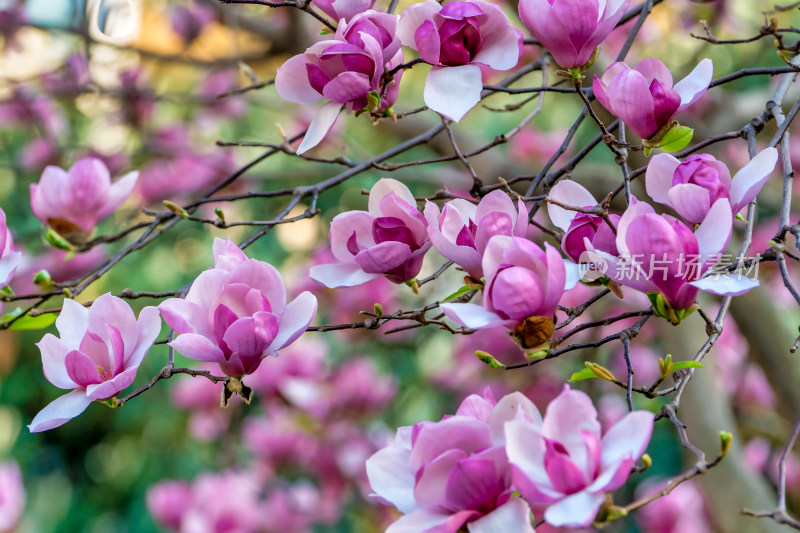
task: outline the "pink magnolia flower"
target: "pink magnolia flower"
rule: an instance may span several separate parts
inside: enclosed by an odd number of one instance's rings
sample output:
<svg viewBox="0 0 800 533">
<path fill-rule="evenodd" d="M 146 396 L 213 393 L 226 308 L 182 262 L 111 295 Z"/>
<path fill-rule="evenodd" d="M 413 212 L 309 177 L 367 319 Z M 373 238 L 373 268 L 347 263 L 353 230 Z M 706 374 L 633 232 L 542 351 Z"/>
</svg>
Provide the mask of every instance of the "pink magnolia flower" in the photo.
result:
<svg viewBox="0 0 800 533">
<path fill-rule="evenodd" d="M 441 254 L 465 269 L 472 278 L 479 280 L 483 277 L 482 260 L 488 240 L 495 235 L 525 237 L 528 229 L 528 212 L 521 198 L 517 201 L 517 208 L 505 192 L 497 190 L 485 196 L 477 206 L 467 200 L 455 199 L 446 203 L 441 211 L 437 205 L 427 201 L 424 213 L 428 223 L 428 231 L 433 247 Z"/>
<path fill-rule="evenodd" d="M 375 0 L 316 0 L 314 5 L 328 15 L 337 22 L 343 19 L 348 22 L 356 15 L 371 9 L 375 5 Z"/>
<path fill-rule="evenodd" d="M 566 286 L 570 288 L 580 279 L 590 279 L 600 273 L 594 272 L 590 273 L 587 269 L 594 257 L 592 253 L 598 250 L 613 256 L 617 255 L 616 237 L 612 228 L 601 216 L 568 209 L 554 203 L 547 203 L 548 213 L 554 225 L 564 231 L 561 248 L 573 263 L 567 265 L 569 281 Z M 556 201 L 560 204 L 586 209 L 593 209 L 598 203 L 591 193 L 579 184 L 570 180 L 562 180 L 551 189 L 548 198 Z M 609 219 L 615 227 L 619 224 L 620 215 L 610 214 Z M 578 262 L 583 263 L 576 269 Z"/>
<path fill-rule="evenodd" d="M 637 135 L 643 139 L 649 139 L 671 122 L 677 113 L 689 107 L 702 97 L 712 79 L 713 65 L 710 59 L 703 59 L 688 76 L 673 86 L 673 78 L 666 66 L 655 58 L 641 60 L 634 69 L 630 69 L 626 64 L 619 62 L 612 64 L 604 73 L 601 78 L 594 76 L 593 89 L 596 98 L 607 110 L 618 117 Z"/>
<path fill-rule="evenodd" d="M 705 498 L 700 488 L 695 481 L 691 480 L 681 484 L 668 494 L 652 504 L 646 506 L 634 515 L 643 533 L 707 533 L 711 531 L 704 507 Z M 665 487 L 666 482 L 655 483 L 649 480 L 637 487 L 637 495 L 643 497 L 661 490 Z"/>
<path fill-rule="evenodd" d="M 646 293 L 660 293 L 670 307 L 675 310 L 687 309 L 693 305 L 699 289 L 720 295 L 740 295 L 759 285 L 757 281 L 736 273 L 716 273 L 710 276 L 703 277 L 717 261 L 721 252 L 726 248 L 732 232 L 732 217 L 729 202 L 724 198 L 719 200 L 712 206 L 704 220 L 694 232 L 682 222 L 670 215 L 658 215 L 649 204 L 642 202 L 633 203 L 621 217 L 617 229 L 616 245 L 620 255 L 619 260 L 601 251 L 596 252 L 608 261 L 608 275 L 621 284 Z"/>
<path fill-rule="evenodd" d="M 334 39 L 317 42 L 303 53 L 292 57 L 278 69 L 275 80 L 276 91 L 285 100 L 302 104 L 307 104 L 324 98 L 329 100 L 316 115 L 297 151 L 301 154 L 319 144 L 333 125 L 342 108 L 358 112 L 364 110 L 381 113 L 391 107 L 397 98 L 401 73 L 398 73 L 382 95 L 382 80 L 384 73 L 403 63 L 403 56 L 400 42 L 395 36 L 397 21 L 396 16 L 369 10 L 355 15 L 350 21 L 339 24 Z"/>
<path fill-rule="evenodd" d="M 189 6 L 177 5 L 170 6 L 170 20 L 172 28 L 181 38 L 186 45 L 190 44 L 199 37 L 206 25 L 213 21 L 215 17 L 215 13 L 212 7 L 203 4 L 193 3 Z"/>
<path fill-rule="evenodd" d="M 89 309 L 71 299 L 64 299 L 62 311 L 55 323 L 61 338 L 47 333 L 37 345 L 41 351 L 44 375 L 56 387 L 74 390 L 55 400 L 38 413 L 29 426 L 30 432 L 40 432 L 60 426 L 83 412 L 92 401 L 111 398 L 132 384 L 139 366 L 159 334 L 162 325 L 156 307 L 146 307 L 140 312 L 138 322 L 129 304 L 107 292 L 95 300 Z"/>
<path fill-rule="evenodd" d="M 11 281 L 22 259 L 22 253 L 15 250 L 13 239 L 11 233 L 6 224 L 6 217 L 4 211 L 0 208 L 0 288 L 7 286 Z"/>
<path fill-rule="evenodd" d="M 708 154 L 699 154 L 691 155 L 681 162 L 670 154 L 662 153 L 653 157 L 648 165 L 646 173 L 646 190 L 653 200 L 673 208 L 689 224 L 698 224 L 703 221 L 714 203 L 721 199 L 727 199 L 730 203 L 733 214 L 737 214 L 756 197 L 774 169 L 778 159 L 778 151 L 770 146 L 762 151 L 746 165 L 731 179 L 730 172 L 725 164 Z"/>
<path fill-rule="evenodd" d="M 78 242 L 87 239 L 99 222 L 110 215 L 125 201 L 132 191 L 138 179 L 138 171 L 131 172 L 112 183 L 108 169 L 102 161 L 96 158 L 88 157 L 78 161 L 67 171 L 55 166 L 46 166 L 38 184 L 30 184 L 31 206 L 34 214 L 43 224 L 52 228 L 67 240 Z"/>
<path fill-rule="evenodd" d="M 18 162 L 21 168 L 29 172 L 40 171 L 48 165 L 56 165 L 60 162 L 61 156 L 60 148 L 53 139 L 40 137 L 33 140 L 24 147 L 18 158 Z"/>
<path fill-rule="evenodd" d="M 523 22 L 537 40 L 549 51 L 558 65 L 566 69 L 581 67 L 588 64 L 595 50 L 613 30 L 628 8 L 629 0 L 520 0 L 519 5 L 519 13 Z"/>
<path fill-rule="evenodd" d="M 554 526 L 583 527 L 591 524 L 605 499 L 605 493 L 621 487 L 628 477 L 635 462 L 644 452 L 650 439 L 655 415 L 645 411 L 632 411 L 603 435 L 596 411 L 588 394 L 565 387 L 561 394 L 550 403 L 543 418 L 536 410 L 526 412 L 527 417 L 518 417 L 505 424 L 506 448 L 513 472 L 514 485 L 531 504 L 548 505 L 544 515 L 545 521 Z"/>
<path fill-rule="evenodd" d="M 511 330 L 523 348 L 533 348 L 549 340 L 553 330 L 553 320 L 558 303 L 565 289 L 566 273 L 564 262 L 557 250 L 547 243 L 544 250 L 534 243 L 523 238 L 498 235 L 491 238 L 484 253 L 482 265 L 486 280 L 482 306 L 471 303 L 442 303 L 441 308 L 447 317 L 467 328 L 478 329 L 493 327 L 505 327 Z"/>
<path fill-rule="evenodd" d="M 44 85 L 49 91 L 63 95 L 78 95 L 91 81 L 91 77 L 89 69 L 89 65 L 86 55 L 79 53 L 73 53 L 67 57 L 63 68 L 56 72 L 46 73 L 42 75 L 41 80 Z"/>
<path fill-rule="evenodd" d="M 25 507 L 26 495 L 21 471 L 17 463 L 12 461 L 0 464 L 0 531 L 5 532 L 12 532 L 19 522 Z"/>
<path fill-rule="evenodd" d="M 190 483 L 176 480 L 164 480 L 148 488 L 146 496 L 146 502 L 148 510 L 156 522 L 161 526 L 171 531 L 177 532 L 181 531 L 181 524 L 185 513 L 192 504 L 192 488 Z"/>
<path fill-rule="evenodd" d="M 238 377 L 255 371 L 263 359 L 295 341 L 306 329 L 316 314 L 317 300 L 310 292 L 304 292 L 290 303 L 286 304 L 286 290 L 281 275 L 273 266 L 261 261 L 250 259 L 230 240 L 216 239 L 213 246 L 214 267 L 200 274 L 193 283 L 185 299 L 175 298 L 163 302 L 159 307 L 165 322 L 179 335 L 169 344 L 183 355 L 195 360 L 218 363 L 222 371 L 230 376 Z"/>
<path fill-rule="evenodd" d="M 181 518 L 181 533 L 227 533 L 233 531 L 239 533 L 259 533 L 267 519 L 261 512 L 260 490 L 262 486 L 254 476 L 248 473 L 230 470 L 220 473 L 205 473 L 198 476 L 192 484 L 192 503 Z"/>
<path fill-rule="evenodd" d="M 455 533 L 465 527 L 472 533 L 490 533 L 500 531 L 533 533 L 528 503 L 514 496 L 503 430 L 504 423 L 517 417 L 538 416 L 535 406 L 519 392 L 506 396 L 496 403 L 489 392 L 483 397 L 472 395 L 465 399 L 454 416 L 446 417 L 438 422 L 423 422 L 398 429 L 395 442 L 369 458 L 366 463 L 367 475 L 377 501 L 394 506 L 405 515 L 387 528 L 386 533 L 426 533 L 430 532 Z"/>
<path fill-rule="evenodd" d="M 383 275 L 396 284 L 411 280 L 419 273 L 425 253 L 431 246 L 427 231 L 427 221 L 417 208 L 413 195 L 405 185 L 395 180 L 385 178 L 380 180 L 372 187 L 369 197 L 369 211 L 350 211 L 337 215 L 331 223 L 329 236 L 332 253 L 339 262 L 314 266 L 310 270 L 310 278 L 330 288 L 338 288 L 358 285 Z"/>
<path fill-rule="evenodd" d="M 460 121 L 479 100 L 483 88 L 481 64 L 501 72 L 515 67 L 521 54 L 522 33 L 512 27 L 508 19 L 499 6 L 481 0 L 451 1 L 443 6 L 434 0 L 411 5 L 403 13 L 397 26 L 397 34 L 404 45 L 418 51 L 422 59 L 433 66 L 427 77 L 424 93 L 425 104 L 431 109 L 455 122 Z"/>
</svg>

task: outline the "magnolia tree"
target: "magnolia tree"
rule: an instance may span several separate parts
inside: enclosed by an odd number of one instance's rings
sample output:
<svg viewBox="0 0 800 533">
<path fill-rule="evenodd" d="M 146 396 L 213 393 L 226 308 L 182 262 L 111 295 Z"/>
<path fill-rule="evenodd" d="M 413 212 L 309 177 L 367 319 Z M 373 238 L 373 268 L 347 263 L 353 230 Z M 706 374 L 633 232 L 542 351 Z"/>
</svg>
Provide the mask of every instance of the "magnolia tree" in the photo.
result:
<svg viewBox="0 0 800 533">
<path fill-rule="evenodd" d="M 214 0 L 173 3 L 99 0 L 82 9 L 12 1 L 0 11 L 4 40 L 3 181 L 0 191 L 0 299 L 3 304 L 0 368 L 0 455 L 0 531 L 172 531 L 187 533 L 343 531 L 517 533 L 589 530 L 698 533 L 800 530 L 800 462 L 793 449 L 800 430 L 797 348 L 800 225 L 793 209 L 793 122 L 800 109 L 798 3 L 667 0 L 459 0 L 383 3 L 372 0 Z"/>
</svg>

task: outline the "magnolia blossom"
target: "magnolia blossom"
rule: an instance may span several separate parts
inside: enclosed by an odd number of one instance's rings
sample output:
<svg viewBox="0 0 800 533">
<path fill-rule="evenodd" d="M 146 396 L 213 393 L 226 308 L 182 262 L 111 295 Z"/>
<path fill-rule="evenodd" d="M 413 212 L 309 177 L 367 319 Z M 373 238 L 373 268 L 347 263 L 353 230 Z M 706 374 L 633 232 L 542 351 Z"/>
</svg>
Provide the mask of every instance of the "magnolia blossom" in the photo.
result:
<svg viewBox="0 0 800 533">
<path fill-rule="evenodd" d="M 657 293 L 662 295 L 668 305 L 674 310 L 688 309 L 693 305 L 699 289 L 720 295 L 740 295 L 757 286 L 759 282 L 740 274 L 719 273 L 706 277 L 702 277 L 717 261 L 720 253 L 727 247 L 732 231 L 732 213 L 727 199 L 721 198 L 714 203 L 703 221 L 694 232 L 681 221 L 671 216 L 657 214 L 649 204 L 642 202 L 633 203 L 621 217 L 617 229 L 616 245 L 620 255 L 619 259 L 598 250 L 598 254 L 608 261 L 608 275 L 621 284 L 646 293 Z"/>
<path fill-rule="evenodd" d="M 19 522 L 25 506 L 26 495 L 21 471 L 17 463 L 12 461 L 0 464 L 0 532 L 11 532 Z"/>
<path fill-rule="evenodd" d="M 443 6 L 434 0 L 411 5 L 403 13 L 397 28 L 397 34 L 404 45 L 418 51 L 422 59 L 433 66 L 427 78 L 424 93 L 424 102 L 429 108 L 454 121 L 459 122 L 479 100 L 483 86 L 480 64 L 502 72 L 515 67 L 521 54 L 522 33 L 512 27 L 499 6 L 481 0 L 451 1 Z"/>
<path fill-rule="evenodd" d="M 434 531 L 454 533 L 465 527 L 471 533 L 493 533 L 497 532 L 534 533 L 528 503 L 514 496 L 508 460 L 506 455 L 503 428 L 505 422 L 516 417 L 538 416 L 535 406 L 519 392 L 511 394 L 496 402 L 488 391 L 483 397 L 473 395 L 465 399 L 454 416 L 446 417 L 438 422 L 423 422 L 398 429 L 395 442 L 367 459 L 366 468 L 374 498 L 384 504 L 394 506 L 405 515 L 388 527 L 385 533 L 426 533 Z"/>
<path fill-rule="evenodd" d="M 589 63 L 598 45 L 608 37 L 628 8 L 629 0 L 520 0 L 519 5 L 519 13 L 523 22 L 539 42 L 548 49 L 558 65 L 566 69 L 586 66 Z"/>
<path fill-rule="evenodd" d="M 180 531 L 183 516 L 192 504 L 192 488 L 190 483 L 176 480 L 164 480 L 148 488 L 146 496 L 146 504 L 150 513 L 159 525 L 171 531 Z"/>
<path fill-rule="evenodd" d="M 426 218 L 419 212 L 413 195 L 405 185 L 395 180 L 385 178 L 378 181 L 369 192 L 369 211 L 349 211 L 336 216 L 331 223 L 329 236 L 332 253 L 339 262 L 314 266 L 310 270 L 310 278 L 330 288 L 338 288 L 359 285 L 383 275 L 395 283 L 402 283 L 414 279 L 420 270 L 425 253 L 431 246 L 428 235 Z"/>
<path fill-rule="evenodd" d="M 358 112 L 364 110 L 380 113 L 385 112 L 397 99 L 401 72 L 390 82 L 383 95 L 381 81 L 385 73 L 403 63 L 403 56 L 400 42 L 395 36 L 397 16 L 369 10 L 356 15 L 348 22 L 342 21 L 337 28 L 334 39 L 318 42 L 307 49 L 305 53 L 292 57 L 278 69 L 275 80 L 276 91 L 285 100 L 302 104 L 307 104 L 324 98 L 329 100 L 315 116 L 296 152 L 301 154 L 319 144 L 333 125 L 341 109 Z"/>
<path fill-rule="evenodd" d="M 580 212 L 562 207 L 564 205 L 584 209 L 592 209 L 599 204 L 591 193 L 579 184 L 570 180 L 559 181 L 551 190 L 547 198 L 562 204 L 548 203 L 548 213 L 553 223 L 564 232 L 561 249 L 573 261 L 567 265 L 568 277 L 567 287 L 571 288 L 581 278 L 590 278 L 587 267 L 595 257 L 592 252 L 599 250 L 614 256 L 618 255 L 614 230 L 604 218 L 598 215 Z M 619 224 L 620 216 L 615 214 L 609 214 L 608 219 L 615 227 Z"/>
<path fill-rule="evenodd" d="M 642 533 L 707 533 L 711 531 L 705 511 L 705 499 L 702 490 L 694 480 L 690 480 L 681 484 L 667 494 L 651 504 L 644 507 L 634 515 Z M 655 481 L 651 478 L 636 488 L 637 497 L 645 497 L 659 492 L 667 487 L 668 483 L 664 480 Z"/>
<path fill-rule="evenodd" d="M 662 153 L 654 156 L 648 165 L 646 173 L 646 186 L 648 195 L 655 201 L 671 207 L 689 224 L 698 224 L 703 221 L 714 203 L 721 199 L 727 199 L 730 203 L 733 214 L 737 214 L 756 197 L 774 169 L 778 159 L 778 150 L 768 146 L 731 178 L 730 172 L 725 164 L 708 154 L 699 154 L 691 155 L 681 162 L 670 154 Z"/>
<path fill-rule="evenodd" d="M 505 192 L 498 190 L 485 195 L 477 206 L 467 200 L 455 199 L 446 203 L 441 211 L 437 205 L 427 201 L 424 213 L 428 223 L 428 233 L 434 248 L 441 254 L 465 269 L 472 278 L 479 280 L 483 277 L 482 260 L 488 240 L 495 235 L 525 237 L 528 229 L 528 212 L 521 198 L 517 201 L 517 209 L 511 199 Z"/>
<path fill-rule="evenodd" d="M 711 59 L 703 59 L 688 76 L 673 86 L 673 78 L 668 68 L 657 59 L 648 58 L 640 61 L 633 70 L 621 62 L 613 63 L 604 73 L 601 78 L 594 76 L 593 89 L 596 98 L 608 111 L 617 116 L 635 133 L 643 139 L 649 139 L 670 123 L 677 114 L 699 100 L 705 93 L 712 79 L 713 65 Z"/>
<path fill-rule="evenodd" d="M 281 275 L 273 266 L 261 261 L 250 259 L 230 240 L 215 239 L 213 246 L 214 267 L 200 274 L 193 283 L 185 299 L 175 298 L 163 302 L 159 307 L 165 322 L 179 335 L 169 344 L 183 355 L 195 360 L 218 363 L 223 372 L 230 376 L 238 377 L 255 371 L 263 359 L 295 341 L 306 330 L 316 313 L 318 300 L 309 292 L 304 292 L 291 302 L 286 304 L 286 289 Z"/>
<path fill-rule="evenodd" d="M 189 6 L 179 5 L 174 5 L 170 6 L 170 20 L 172 28 L 181 38 L 186 45 L 190 44 L 199 37 L 206 25 L 213 21 L 215 17 L 215 13 L 212 7 L 198 3 L 193 3 Z"/>
<path fill-rule="evenodd" d="M 4 211 L 0 208 L 0 288 L 7 286 L 13 277 L 22 258 L 21 252 L 15 250 L 12 235 L 6 224 L 6 217 Z"/>
<path fill-rule="evenodd" d="M 605 499 L 605 493 L 617 489 L 625 483 L 635 462 L 644 452 L 649 442 L 653 426 L 654 414 L 644 411 L 632 411 L 602 435 L 597 413 L 588 394 L 565 387 L 561 394 L 549 404 L 543 418 L 536 410 L 527 410 L 524 417 L 517 417 L 505 424 L 506 451 L 512 467 L 514 485 L 531 504 L 548 506 L 544 515 L 545 521 L 554 526 L 583 527 L 591 524 Z"/>
<path fill-rule="evenodd" d="M 356 15 L 371 9 L 375 5 L 375 0 L 315 0 L 314 5 L 336 21 L 343 19 L 348 22 Z"/>
<path fill-rule="evenodd" d="M 47 166 L 41 176 L 39 183 L 30 185 L 31 205 L 34 214 L 41 222 L 72 242 L 79 242 L 86 239 L 94 230 L 98 222 L 109 216 L 126 200 L 133 190 L 138 178 L 138 171 L 130 172 L 112 183 L 108 169 L 102 161 L 96 158 L 88 157 L 78 161 L 67 171 L 55 166 Z"/>
<path fill-rule="evenodd" d="M 523 348 L 536 347 L 548 341 L 553 331 L 553 320 L 558 303 L 565 289 L 566 272 L 563 260 L 557 250 L 547 243 L 544 250 L 534 243 L 520 237 L 494 236 L 489 241 L 484 253 L 482 265 L 486 280 L 482 306 L 470 303 L 442 303 L 441 308 L 447 317 L 465 327 L 475 329 L 494 327 L 505 327 L 511 330 Z"/>
<path fill-rule="evenodd" d="M 146 307 L 140 312 L 138 322 L 129 304 L 107 292 L 95 300 L 89 309 L 71 299 L 64 299 L 62 311 L 55 322 L 61 338 L 47 333 L 38 344 L 42 357 L 44 376 L 56 387 L 73 390 L 55 400 L 36 415 L 29 427 L 31 432 L 40 432 L 60 426 L 83 412 L 92 401 L 111 398 L 132 384 L 139 366 L 159 334 L 161 327 L 158 310 L 154 307 Z"/>
</svg>

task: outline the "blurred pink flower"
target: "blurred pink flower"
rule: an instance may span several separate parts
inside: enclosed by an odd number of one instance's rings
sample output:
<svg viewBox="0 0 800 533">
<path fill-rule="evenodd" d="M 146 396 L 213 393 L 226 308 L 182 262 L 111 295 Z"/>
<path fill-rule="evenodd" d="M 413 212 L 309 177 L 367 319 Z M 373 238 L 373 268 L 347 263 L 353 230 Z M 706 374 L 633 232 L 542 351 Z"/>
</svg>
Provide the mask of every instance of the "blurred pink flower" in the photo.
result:
<svg viewBox="0 0 800 533">
<path fill-rule="evenodd" d="M 147 506 L 150 513 L 159 525 L 171 531 L 177 532 L 181 531 L 181 525 L 183 517 L 187 510 L 192 504 L 192 491 L 191 484 L 183 481 L 169 480 L 163 480 L 152 486 L 147 490 L 146 499 Z"/>
<path fill-rule="evenodd" d="M 73 242 L 80 242 L 86 239 L 94 230 L 98 222 L 112 214 L 127 198 L 133 190 L 139 175 L 138 171 L 131 172 L 112 183 L 109 171 L 103 162 L 94 158 L 84 158 L 75 163 L 68 172 L 58 167 L 50 166 L 45 169 L 38 184 L 30 184 L 31 206 L 34 214 L 44 225 L 52 228 L 65 238 Z"/>
<path fill-rule="evenodd" d="M 40 171 L 45 167 L 49 165 L 56 165 L 60 162 L 61 156 L 60 148 L 54 140 L 48 138 L 40 137 L 33 140 L 25 146 L 19 156 L 19 164 L 21 168 L 27 171 Z"/>
<path fill-rule="evenodd" d="M 699 486 L 693 481 L 688 481 L 680 485 L 667 495 L 646 506 L 634 515 L 640 528 L 643 533 L 710 533 L 711 529 L 704 508 L 704 496 Z M 637 496 L 643 497 L 662 489 L 666 483 L 659 483 L 648 480 L 637 488 Z"/>
<path fill-rule="evenodd" d="M 16 251 L 11 233 L 7 226 L 6 217 L 4 211 L 0 208 L 0 288 L 6 287 L 14 276 L 22 258 L 22 252 Z"/>
<path fill-rule="evenodd" d="M 19 522 L 22 516 L 25 507 L 26 495 L 21 470 L 16 462 L 11 461 L 0 464 L 0 532 L 12 532 Z"/>
<path fill-rule="evenodd" d="M 71 299 L 64 299 L 62 310 L 55 323 L 61 338 L 47 333 L 37 345 L 41 351 L 44 375 L 54 385 L 60 388 L 73 390 L 55 400 L 36 415 L 29 427 L 31 432 L 40 432 L 60 426 L 83 412 L 92 401 L 109 399 L 132 384 L 139 366 L 156 339 L 162 326 L 156 307 L 145 307 L 140 313 L 138 322 L 129 304 L 107 292 L 95 300 L 89 309 Z"/>
<path fill-rule="evenodd" d="M 189 5 L 170 5 L 169 17 L 173 30 L 179 35 L 186 45 L 191 44 L 202 32 L 205 26 L 214 20 L 215 16 L 215 10 L 210 6 L 193 2 Z"/>
<path fill-rule="evenodd" d="M 316 0 L 315 4 L 318 8 L 331 17 L 334 21 L 338 22 L 343 18 L 347 23 L 356 15 L 365 11 L 372 9 L 376 0 Z"/>
</svg>

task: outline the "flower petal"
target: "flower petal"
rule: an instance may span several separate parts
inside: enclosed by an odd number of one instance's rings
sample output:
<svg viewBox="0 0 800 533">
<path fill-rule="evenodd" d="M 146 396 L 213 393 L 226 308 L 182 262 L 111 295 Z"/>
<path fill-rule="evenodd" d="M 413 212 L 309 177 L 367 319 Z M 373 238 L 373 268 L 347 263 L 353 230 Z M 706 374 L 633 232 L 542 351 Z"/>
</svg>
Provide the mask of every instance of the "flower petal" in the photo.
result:
<svg viewBox="0 0 800 533">
<path fill-rule="evenodd" d="M 470 303 L 443 303 L 439 306 L 447 317 L 464 327 L 472 329 L 480 329 L 492 327 L 500 327 L 513 325 L 514 321 L 505 320 L 501 317 L 479 305 Z"/>
<path fill-rule="evenodd" d="M 558 182 L 550 191 L 548 198 L 565 205 L 579 208 L 594 207 L 597 205 L 597 201 L 589 191 L 575 181 L 569 180 L 564 180 Z M 548 213 L 554 225 L 564 231 L 568 230 L 577 212 L 548 202 L 547 207 Z"/>
<path fill-rule="evenodd" d="M 318 303 L 316 297 L 308 291 L 305 291 L 286 306 L 280 319 L 280 330 L 267 350 L 271 352 L 279 350 L 292 343 L 304 333 L 316 315 Z"/>
<path fill-rule="evenodd" d="M 207 338 L 201 335 L 192 333 L 184 333 L 168 344 L 186 357 L 199 361 L 216 362 L 224 361 L 224 355 L 221 349 L 217 345 Z"/>
<path fill-rule="evenodd" d="M 730 194 L 733 213 L 737 214 L 756 197 L 766 182 L 773 171 L 778 159 L 778 153 L 776 149 L 772 147 L 768 147 L 758 154 L 733 177 L 731 184 Z"/>
<path fill-rule="evenodd" d="M 599 509 L 605 498 L 604 493 L 597 493 L 593 494 L 583 491 L 569 496 L 549 506 L 545 512 L 544 517 L 548 524 L 558 527 L 572 527 L 576 528 L 589 526 L 596 516 Z"/>
<path fill-rule="evenodd" d="M 673 89 L 681 98 L 681 103 L 679 111 L 687 108 L 701 98 L 706 91 L 712 79 L 713 73 L 713 64 L 711 59 L 705 57 L 688 76 L 676 84 Z"/>
<path fill-rule="evenodd" d="M 424 101 L 429 108 L 455 122 L 459 122 L 480 100 L 481 91 L 483 87 L 480 67 L 472 64 L 453 67 L 433 67 L 427 77 L 424 92 Z"/>
<path fill-rule="evenodd" d="M 315 266 L 310 269 L 309 276 L 315 281 L 327 287 L 332 289 L 356 286 L 380 277 L 380 274 L 371 274 L 364 272 L 358 264 L 353 263 L 335 263 L 319 265 Z"/>
<path fill-rule="evenodd" d="M 467 524 L 468 533 L 534 533 L 534 529 L 531 521 L 531 511 L 528 504 L 523 500 L 519 498 L 511 498 L 508 502 L 497 508 L 488 514 Z"/>
<path fill-rule="evenodd" d="M 661 153 L 652 157 L 646 169 L 645 182 L 647 194 L 656 202 L 669 206 L 669 200 L 668 193 L 673 184 L 673 177 L 676 170 L 680 164 L 680 161 L 671 155 L 666 153 Z"/>
<path fill-rule="evenodd" d="M 331 101 L 327 103 L 315 114 L 314 118 L 309 126 L 303 139 L 297 150 L 297 154 L 300 155 L 316 146 L 322 141 L 334 124 L 342 107 L 341 103 Z"/>
<path fill-rule="evenodd" d="M 62 425 L 83 412 L 92 401 L 86 394 L 83 389 L 77 389 L 56 399 L 38 413 L 28 427 L 31 433 L 39 432 L 55 428 Z"/>
</svg>

